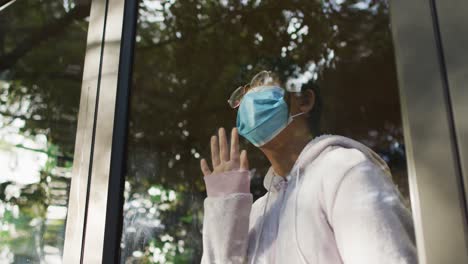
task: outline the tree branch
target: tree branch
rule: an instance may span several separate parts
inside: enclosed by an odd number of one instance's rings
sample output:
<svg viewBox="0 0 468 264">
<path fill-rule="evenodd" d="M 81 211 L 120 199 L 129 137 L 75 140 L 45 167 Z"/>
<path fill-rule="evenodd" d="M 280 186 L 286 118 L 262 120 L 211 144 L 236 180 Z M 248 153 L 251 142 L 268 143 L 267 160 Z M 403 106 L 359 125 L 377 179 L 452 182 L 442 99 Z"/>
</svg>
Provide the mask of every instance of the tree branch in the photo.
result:
<svg viewBox="0 0 468 264">
<path fill-rule="evenodd" d="M 4 6 L 5 5 L 9 4 L 11 2 L 15 0 L 0 0 L 0 8 Z"/>
<path fill-rule="evenodd" d="M 69 28 L 67 26 L 77 19 L 81 19 L 86 17 L 89 13 L 89 5 L 78 5 L 72 9 L 62 17 L 46 25 L 33 34 L 28 38 L 25 39 L 22 43 L 18 44 L 14 50 L 0 57 L 0 71 L 6 70 L 12 66 L 22 57 L 42 42 L 50 38 L 61 34 Z"/>
</svg>

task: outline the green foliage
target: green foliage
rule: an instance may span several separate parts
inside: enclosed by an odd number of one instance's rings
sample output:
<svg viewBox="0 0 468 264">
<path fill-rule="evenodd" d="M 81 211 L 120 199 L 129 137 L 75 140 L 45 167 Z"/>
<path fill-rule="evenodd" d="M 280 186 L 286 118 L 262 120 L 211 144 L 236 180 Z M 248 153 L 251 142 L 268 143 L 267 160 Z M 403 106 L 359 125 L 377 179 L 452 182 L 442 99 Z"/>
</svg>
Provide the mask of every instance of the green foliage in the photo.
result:
<svg viewBox="0 0 468 264">
<path fill-rule="evenodd" d="M 0 13 L 0 108 L 1 152 L 20 162 L 16 167 L 29 166 L 21 163 L 22 157 L 14 157 L 16 150 L 31 153 L 42 153 L 47 155 L 47 161 L 41 169 L 37 182 L 25 185 L 18 184 L 15 179 L 0 183 L 0 209 L 3 215 L 0 219 L 0 251 L 8 256 L 4 263 L 44 263 L 44 247 L 48 245 L 61 251 L 63 247 L 64 219 L 47 219 L 47 212 L 50 207 L 56 205 L 66 205 L 66 199 L 60 196 L 69 187 L 69 178 L 63 177 L 63 173 L 71 170 L 81 85 L 82 67 L 86 42 L 87 27 L 88 23 L 85 19 L 89 14 L 89 4 L 84 1 L 15 1 Z M 47 147 L 35 149 L 24 143 L 12 144 L 3 138 L 14 134 L 18 137 L 34 142 L 36 134 L 47 140 Z M 16 193 L 11 197 L 6 195 L 7 191 Z M 6 172 L 9 168 L 0 168 Z"/>
<path fill-rule="evenodd" d="M 0 220 L 0 226 L 4 227 L 0 230 L 0 251 L 6 249 L 16 255 L 21 255 L 34 262 L 42 258 L 44 245 L 50 245 L 61 248 L 63 245 L 63 237 L 59 235 L 64 229 L 65 220 L 48 220 L 46 216 L 47 208 L 54 203 L 50 193 L 49 181 L 48 178 L 57 167 L 57 158 L 53 156 L 47 160 L 46 164 L 41 171 L 41 176 L 38 182 L 26 185 L 19 185 L 12 181 L 5 182 L 0 185 L 0 191 L 2 195 L 0 198 L 0 205 L 3 209 L 3 215 Z M 20 193 L 16 196 L 12 197 L 6 197 L 6 190 L 9 186 L 12 188 L 18 188 Z M 57 146 L 49 146 L 48 149 L 57 149 Z"/>
</svg>

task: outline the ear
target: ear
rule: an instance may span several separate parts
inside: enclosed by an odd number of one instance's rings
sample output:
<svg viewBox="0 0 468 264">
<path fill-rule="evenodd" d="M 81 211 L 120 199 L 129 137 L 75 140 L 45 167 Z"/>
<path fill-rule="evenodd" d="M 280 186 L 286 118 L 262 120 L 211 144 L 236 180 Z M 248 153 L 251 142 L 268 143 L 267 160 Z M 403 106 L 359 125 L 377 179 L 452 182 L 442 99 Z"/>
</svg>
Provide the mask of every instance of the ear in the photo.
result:
<svg viewBox="0 0 468 264">
<path fill-rule="evenodd" d="M 308 113 L 312 110 L 315 105 L 315 94 L 313 90 L 309 89 L 305 89 L 305 90 L 301 92 L 299 103 L 299 109 L 302 111 L 300 112 Z"/>
</svg>

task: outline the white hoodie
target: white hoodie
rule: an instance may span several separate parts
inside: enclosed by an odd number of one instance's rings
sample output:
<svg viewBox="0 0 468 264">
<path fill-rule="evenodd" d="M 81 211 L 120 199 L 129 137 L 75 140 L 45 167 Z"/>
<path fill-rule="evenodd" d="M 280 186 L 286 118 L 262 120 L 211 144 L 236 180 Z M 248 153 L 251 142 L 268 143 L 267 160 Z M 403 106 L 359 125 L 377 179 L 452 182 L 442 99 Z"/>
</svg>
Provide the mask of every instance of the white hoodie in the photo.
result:
<svg viewBox="0 0 468 264">
<path fill-rule="evenodd" d="M 417 263 L 416 252 L 411 215 L 403 203 L 400 194 L 392 182 L 388 166 L 377 154 L 362 144 L 346 137 L 325 135 L 314 139 L 302 151 L 288 176 L 284 178 L 276 175 L 271 167 L 264 180 L 264 185 L 268 192 L 252 204 L 253 198 L 249 190 L 249 171 L 233 171 L 217 175 L 206 176 L 205 181 L 208 195 L 204 203 L 205 210 L 203 228 L 203 264 L 255 263 L 296 264 L 396 264 Z"/>
</svg>

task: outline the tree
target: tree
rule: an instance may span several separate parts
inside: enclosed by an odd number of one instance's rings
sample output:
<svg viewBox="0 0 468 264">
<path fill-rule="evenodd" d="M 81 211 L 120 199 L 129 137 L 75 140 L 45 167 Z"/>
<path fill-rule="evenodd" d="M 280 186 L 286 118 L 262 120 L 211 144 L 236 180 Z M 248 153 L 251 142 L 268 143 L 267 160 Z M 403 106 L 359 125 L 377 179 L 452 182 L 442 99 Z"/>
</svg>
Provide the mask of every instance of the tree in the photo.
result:
<svg viewBox="0 0 468 264">
<path fill-rule="evenodd" d="M 43 263 L 46 258 L 60 259 L 63 246 L 65 218 L 75 137 L 83 61 L 86 44 L 87 23 L 86 18 L 89 14 L 89 2 L 65 0 L 61 1 L 16 1 L 0 13 L 0 154 L 3 158 L 1 163 L 0 188 L 0 224 L 2 228 L 0 235 L 0 259 L 8 263 Z M 46 159 L 29 160 L 24 158 L 32 155 L 36 153 Z M 27 166 L 35 167 L 27 173 L 37 174 L 37 177 L 20 172 Z M 9 170 L 17 170 L 17 178 L 6 178 Z M 39 139 L 42 144 L 38 147 L 32 147 Z M 33 178 L 32 182 L 25 183 L 23 178 Z M 17 160 L 15 164 L 6 163 Z"/>
</svg>

